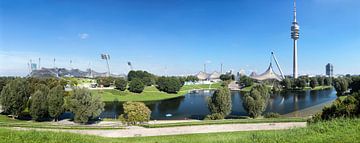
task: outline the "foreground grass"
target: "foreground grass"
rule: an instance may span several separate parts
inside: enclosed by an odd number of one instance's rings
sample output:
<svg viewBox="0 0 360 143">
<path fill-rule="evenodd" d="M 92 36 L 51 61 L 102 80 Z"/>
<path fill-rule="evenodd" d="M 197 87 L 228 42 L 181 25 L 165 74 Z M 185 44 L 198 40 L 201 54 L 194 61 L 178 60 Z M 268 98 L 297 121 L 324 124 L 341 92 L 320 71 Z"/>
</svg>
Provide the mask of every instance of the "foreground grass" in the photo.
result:
<svg viewBox="0 0 360 143">
<path fill-rule="evenodd" d="M 18 131 L 2 128 L 0 128 L 0 142 L 19 143 L 25 142 L 30 143 L 55 143 L 59 142 L 66 143 L 78 143 L 82 142 L 97 143 L 107 142 L 118 143 L 127 143 L 131 142 L 142 143 L 211 143 L 227 142 L 225 143 L 251 142 L 269 143 L 276 142 L 307 142 L 311 143 L 316 142 L 322 142 L 326 143 L 337 142 L 359 142 L 360 138 L 360 119 L 339 119 L 329 122 L 322 122 L 310 125 L 305 128 L 299 128 L 286 130 L 268 131 L 258 131 L 240 132 L 220 133 L 198 134 L 184 135 L 168 136 L 146 137 L 122 138 L 108 138 L 68 133 L 52 132 L 30 131 Z"/>
<path fill-rule="evenodd" d="M 159 91 L 156 87 L 152 86 L 150 86 L 146 87 L 142 93 L 133 93 L 126 90 L 127 91 L 121 91 L 113 89 L 101 90 L 92 90 L 91 92 L 94 94 L 101 96 L 103 101 L 107 102 L 108 101 L 115 101 L 113 100 L 122 101 L 154 101 L 170 99 L 179 97 L 189 92 L 189 90 L 198 89 L 210 89 L 208 88 L 215 89 L 219 87 L 220 87 L 220 83 L 216 83 L 211 85 L 207 84 L 195 85 L 184 85 L 179 92 L 175 94 L 171 94 L 164 92 Z"/>
<path fill-rule="evenodd" d="M 205 125 L 227 124 L 237 124 L 256 123 L 270 123 L 289 122 L 306 122 L 307 119 L 305 118 L 265 118 L 261 119 L 235 119 L 217 120 L 206 120 L 202 121 L 186 122 L 173 123 L 155 124 L 150 124 L 142 125 L 143 127 L 150 128 L 158 128 L 167 127 L 186 126 Z"/>
</svg>

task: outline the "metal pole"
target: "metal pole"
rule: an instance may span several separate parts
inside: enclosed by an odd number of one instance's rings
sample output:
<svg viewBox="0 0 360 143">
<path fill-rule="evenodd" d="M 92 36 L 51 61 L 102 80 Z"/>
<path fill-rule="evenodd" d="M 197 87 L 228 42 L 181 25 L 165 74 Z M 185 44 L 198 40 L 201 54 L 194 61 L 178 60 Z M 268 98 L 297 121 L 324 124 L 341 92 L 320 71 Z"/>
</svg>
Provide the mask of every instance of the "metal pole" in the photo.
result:
<svg viewBox="0 0 360 143">
<path fill-rule="evenodd" d="M 108 69 L 108 75 L 110 78 L 111 73 L 110 75 L 110 71 L 108 59 L 106 56 L 107 67 Z"/>
</svg>

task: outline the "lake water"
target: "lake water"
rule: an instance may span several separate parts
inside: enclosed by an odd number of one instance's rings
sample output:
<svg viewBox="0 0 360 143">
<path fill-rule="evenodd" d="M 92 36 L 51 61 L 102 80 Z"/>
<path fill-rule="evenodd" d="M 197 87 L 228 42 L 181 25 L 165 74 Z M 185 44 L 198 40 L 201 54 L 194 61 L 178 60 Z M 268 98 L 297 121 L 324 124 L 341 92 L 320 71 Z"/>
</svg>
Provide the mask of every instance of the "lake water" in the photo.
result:
<svg viewBox="0 0 360 143">
<path fill-rule="evenodd" d="M 196 93 L 189 93 L 182 97 L 167 100 L 150 102 L 145 102 L 152 112 L 151 119 L 156 120 L 163 120 L 186 119 L 200 119 L 210 113 L 208 109 L 207 102 L 207 98 L 211 97 L 213 93 L 212 91 L 207 92 L 205 91 L 200 91 Z M 334 100 L 337 98 L 335 90 L 331 89 L 326 90 L 312 91 L 297 91 L 285 92 L 277 94 L 271 95 L 267 108 L 265 112 L 276 112 L 280 114 L 285 114 L 321 104 L 327 102 Z M 232 110 L 231 115 L 242 116 L 248 116 L 244 109 L 242 105 L 242 94 L 239 92 L 231 92 L 232 100 Z M 117 118 L 117 116 L 123 112 L 122 103 L 118 102 L 107 102 L 105 107 L 105 111 L 101 115 L 102 118 Z"/>
</svg>

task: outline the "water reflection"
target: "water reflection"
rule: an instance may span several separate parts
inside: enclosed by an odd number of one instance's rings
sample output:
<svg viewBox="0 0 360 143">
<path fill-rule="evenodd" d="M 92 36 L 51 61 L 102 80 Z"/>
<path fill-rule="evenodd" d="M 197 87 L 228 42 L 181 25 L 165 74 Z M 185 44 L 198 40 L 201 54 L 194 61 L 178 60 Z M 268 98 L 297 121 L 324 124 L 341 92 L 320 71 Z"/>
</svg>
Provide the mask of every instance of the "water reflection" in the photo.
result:
<svg viewBox="0 0 360 143">
<path fill-rule="evenodd" d="M 208 109 L 207 102 L 207 98 L 211 97 L 214 92 L 197 92 L 199 93 L 187 94 L 183 97 L 168 100 L 151 102 L 144 103 L 152 110 L 151 119 L 176 119 L 197 118 L 201 118 L 210 113 Z M 306 108 L 313 106 L 336 99 L 336 92 L 332 89 L 327 89 L 329 90 L 311 91 L 283 92 L 271 95 L 265 112 L 276 112 L 281 114 L 285 114 Z M 243 104 L 242 97 L 242 93 L 238 92 L 231 92 L 232 104 L 232 110 L 231 115 L 246 116 L 247 114 L 242 105 Z M 105 111 L 101 115 L 101 117 L 111 118 L 115 118 L 123 112 L 122 103 L 117 101 L 112 102 L 107 102 L 105 107 Z M 167 114 L 172 116 L 166 117 Z"/>
</svg>

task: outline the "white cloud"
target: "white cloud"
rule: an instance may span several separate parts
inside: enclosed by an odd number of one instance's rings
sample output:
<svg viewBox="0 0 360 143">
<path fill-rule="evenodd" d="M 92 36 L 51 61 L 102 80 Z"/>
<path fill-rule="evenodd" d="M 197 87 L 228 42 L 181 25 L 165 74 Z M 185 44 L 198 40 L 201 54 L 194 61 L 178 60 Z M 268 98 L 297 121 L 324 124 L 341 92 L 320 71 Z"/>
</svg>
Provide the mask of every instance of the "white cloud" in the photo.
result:
<svg viewBox="0 0 360 143">
<path fill-rule="evenodd" d="M 82 33 L 78 34 L 78 35 L 80 39 L 85 39 L 89 38 L 89 34 L 85 33 Z"/>
</svg>

